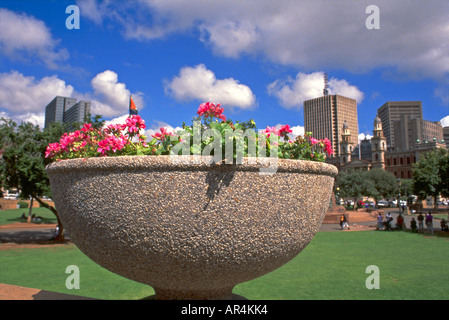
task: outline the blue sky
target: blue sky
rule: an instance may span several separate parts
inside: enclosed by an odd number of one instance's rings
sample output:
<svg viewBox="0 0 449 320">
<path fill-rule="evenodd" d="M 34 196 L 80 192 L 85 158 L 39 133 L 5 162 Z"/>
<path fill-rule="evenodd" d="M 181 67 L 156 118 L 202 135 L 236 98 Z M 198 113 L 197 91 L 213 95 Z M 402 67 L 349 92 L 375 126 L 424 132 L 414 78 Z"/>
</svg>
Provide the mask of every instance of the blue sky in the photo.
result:
<svg viewBox="0 0 449 320">
<path fill-rule="evenodd" d="M 355 98 L 358 103 L 359 133 L 370 134 L 377 109 L 387 101 L 422 100 L 424 119 L 449 125 L 449 4 L 448 0 L 420 1 L 363 1 L 341 0 L 332 1 L 206 0 L 154 0 L 100 1 L 0 0 L 0 115 L 19 121 L 30 121 L 43 126 L 45 105 L 59 94 L 92 101 L 92 112 L 110 120 L 120 119 L 127 115 L 129 94 L 133 95 L 141 116 L 145 119 L 150 133 L 162 126 L 173 127 L 190 122 L 201 102 L 208 101 L 223 104 L 227 118 L 244 121 L 253 118 L 259 128 L 289 123 L 299 134 L 304 123 L 302 105 L 304 100 L 320 96 L 323 88 L 323 72 L 329 73 L 331 92 Z M 76 5 L 80 10 L 80 29 L 68 29 L 65 22 L 70 15 L 65 9 L 70 5 Z M 367 29 L 366 21 L 377 17 L 380 29 Z M 377 5 L 379 16 L 366 9 L 370 5 Z"/>
</svg>

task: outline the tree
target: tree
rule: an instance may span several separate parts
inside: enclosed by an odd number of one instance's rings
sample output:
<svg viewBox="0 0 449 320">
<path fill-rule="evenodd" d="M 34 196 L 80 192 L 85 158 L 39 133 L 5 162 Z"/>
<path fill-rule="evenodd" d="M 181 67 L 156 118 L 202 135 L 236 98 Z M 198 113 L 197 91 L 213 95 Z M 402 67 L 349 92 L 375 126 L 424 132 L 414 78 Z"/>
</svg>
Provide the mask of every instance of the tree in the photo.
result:
<svg viewBox="0 0 449 320">
<path fill-rule="evenodd" d="M 2 118 L 0 121 L 0 149 L 3 149 L 3 155 L 0 161 L 0 175 L 2 187 L 9 188 L 18 188 L 20 191 L 20 197 L 24 199 L 31 199 L 29 215 L 30 216 L 34 200 L 51 211 L 57 218 L 60 232 L 56 240 L 64 241 L 64 229 L 59 217 L 56 209 L 42 200 L 44 196 L 51 197 L 51 191 L 48 177 L 45 171 L 46 162 L 44 156 L 46 148 L 49 143 L 58 141 L 63 132 L 66 130 L 66 126 L 56 123 L 51 125 L 48 130 L 42 131 L 38 128 L 40 127 L 23 121 L 19 126 L 13 121 Z"/>
<path fill-rule="evenodd" d="M 338 174 L 336 184 L 340 189 L 340 193 L 341 197 L 346 198 L 353 198 L 355 203 L 354 208 L 356 208 L 357 201 L 360 197 L 369 195 L 374 196 L 372 195 L 378 196 L 378 192 L 375 188 L 373 181 L 369 177 L 369 171 L 364 171 L 357 170 L 353 171 L 342 171 Z"/>
<path fill-rule="evenodd" d="M 445 197 L 449 196 L 449 155 L 447 149 L 440 148 L 428 152 L 422 155 L 421 159 L 413 167 L 413 190 L 420 200 L 424 200 L 428 196 L 432 196 L 434 199 L 434 209 L 437 205 L 437 199 L 440 194 Z"/>
<path fill-rule="evenodd" d="M 374 186 L 375 192 L 367 195 L 374 198 L 377 206 L 378 200 L 391 198 L 395 196 L 397 192 L 397 184 L 396 179 L 394 175 L 382 169 L 377 168 L 369 171 L 367 175 L 369 179 L 373 182 Z"/>
</svg>

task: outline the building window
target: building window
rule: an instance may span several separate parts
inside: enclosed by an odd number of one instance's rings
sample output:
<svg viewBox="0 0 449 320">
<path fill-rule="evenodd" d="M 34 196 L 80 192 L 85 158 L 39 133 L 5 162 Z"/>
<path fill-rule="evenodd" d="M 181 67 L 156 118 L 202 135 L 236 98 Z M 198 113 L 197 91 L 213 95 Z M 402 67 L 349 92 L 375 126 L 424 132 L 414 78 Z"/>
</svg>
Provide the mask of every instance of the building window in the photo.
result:
<svg viewBox="0 0 449 320">
<path fill-rule="evenodd" d="M 403 162 L 403 158 L 401 156 L 400 160 L 400 164 L 403 165 L 404 163 Z"/>
<path fill-rule="evenodd" d="M 407 157 L 407 164 L 409 165 L 411 161 L 410 162 L 410 157 Z"/>
<path fill-rule="evenodd" d="M 393 160 L 393 165 L 396 166 L 397 164 L 397 160 L 395 157 Z"/>
</svg>

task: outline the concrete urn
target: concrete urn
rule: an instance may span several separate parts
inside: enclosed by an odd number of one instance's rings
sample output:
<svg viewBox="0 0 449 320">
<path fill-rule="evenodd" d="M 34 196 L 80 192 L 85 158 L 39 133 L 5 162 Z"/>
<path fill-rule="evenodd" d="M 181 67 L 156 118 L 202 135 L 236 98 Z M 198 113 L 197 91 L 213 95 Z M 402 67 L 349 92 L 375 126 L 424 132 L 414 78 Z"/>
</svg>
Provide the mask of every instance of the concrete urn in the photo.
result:
<svg viewBox="0 0 449 320">
<path fill-rule="evenodd" d="M 257 278 L 278 268 L 299 254 L 309 243 L 319 228 L 329 205 L 337 169 L 331 165 L 319 162 L 277 159 L 276 174 L 261 174 L 262 163 L 256 158 L 244 158 L 242 165 L 211 164 L 192 156 L 121 156 L 66 160 L 53 163 L 47 167 L 54 201 L 62 222 L 76 246 L 92 260 L 108 270 L 125 277 L 151 286 L 155 291 L 154 299 L 233 299 L 232 289 L 235 285 Z"/>
</svg>

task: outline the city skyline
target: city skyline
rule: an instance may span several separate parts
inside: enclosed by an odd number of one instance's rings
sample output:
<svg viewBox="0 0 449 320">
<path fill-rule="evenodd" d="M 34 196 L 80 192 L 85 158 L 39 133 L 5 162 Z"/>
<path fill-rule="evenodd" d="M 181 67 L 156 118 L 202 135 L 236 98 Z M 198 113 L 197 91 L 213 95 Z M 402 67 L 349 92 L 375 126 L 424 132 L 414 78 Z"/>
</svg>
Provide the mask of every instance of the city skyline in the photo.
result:
<svg viewBox="0 0 449 320">
<path fill-rule="evenodd" d="M 92 102 L 92 114 L 102 114 L 105 120 L 116 121 L 128 115 L 129 99 L 131 94 L 141 116 L 145 119 L 150 133 L 163 126 L 173 128 L 191 120 L 199 104 L 206 101 L 221 103 L 228 118 L 244 121 L 253 118 L 259 129 L 287 123 L 294 128 L 294 134 L 301 134 L 304 129 L 303 101 L 323 96 L 325 72 L 329 74 L 329 94 L 337 94 L 357 100 L 359 134 L 372 135 L 372 124 L 380 107 L 389 101 L 422 101 L 423 119 L 449 125 L 449 47 L 442 39 L 449 37 L 449 24 L 445 13 L 449 12 L 448 1 L 436 1 L 431 4 L 404 1 L 401 5 L 376 0 L 369 4 L 379 6 L 380 29 L 367 29 L 366 22 L 370 14 L 366 13 L 367 4 L 341 0 L 339 4 L 311 1 L 257 1 L 218 1 L 211 4 L 202 0 L 188 2 L 176 1 L 19 1 L 4 0 L 0 5 L 0 115 L 17 121 L 26 120 L 44 126 L 45 106 L 58 95 Z M 76 12 L 67 10 L 71 4 L 79 9 L 79 29 L 70 27 Z"/>
</svg>

